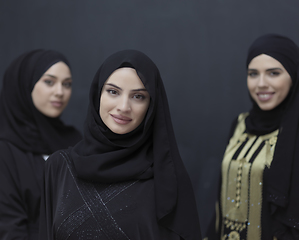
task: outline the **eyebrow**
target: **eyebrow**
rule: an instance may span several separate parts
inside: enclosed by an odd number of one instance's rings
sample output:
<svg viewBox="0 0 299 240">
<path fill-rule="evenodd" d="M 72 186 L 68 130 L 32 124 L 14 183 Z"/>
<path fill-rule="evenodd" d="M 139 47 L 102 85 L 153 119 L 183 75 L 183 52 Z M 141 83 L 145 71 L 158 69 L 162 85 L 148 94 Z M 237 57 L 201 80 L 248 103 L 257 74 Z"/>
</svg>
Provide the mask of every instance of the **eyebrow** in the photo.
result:
<svg viewBox="0 0 299 240">
<path fill-rule="evenodd" d="M 53 75 L 49 74 L 45 74 L 42 76 L 46 76 L 51 77 L 57 79 L 57 77 Z M 70 76 L 69 78 L 65 78 L 64 80 L 72 80 L 72 79 Z"/>
<path fill-rule="evenodd" d="M 282 69 L 280 68 L 269 68 L 271 69 L 266 69 L 266 71 L 280 70 L 282 71 Z M 256 69 L 248 69 L 248 71 L 259 71 Z"/>
<path fill-rule="evenodd" d="M 124 90 L 123 89 L 111 83 L 107 83 L 106 85 L 109 85 L 114 87 L 120 90 Z M 139 88 L 141 89 L 134 89 L 130 91 L 148 91 L 144 88 Z"/>
</svg>

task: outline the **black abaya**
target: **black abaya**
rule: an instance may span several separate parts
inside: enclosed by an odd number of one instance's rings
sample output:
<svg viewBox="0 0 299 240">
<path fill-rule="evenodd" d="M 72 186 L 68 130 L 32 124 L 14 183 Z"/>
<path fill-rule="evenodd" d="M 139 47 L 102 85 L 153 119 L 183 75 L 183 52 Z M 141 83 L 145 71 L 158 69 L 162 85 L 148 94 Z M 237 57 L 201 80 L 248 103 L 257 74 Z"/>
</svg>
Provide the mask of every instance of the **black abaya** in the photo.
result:
<svg viewBox="0 0 299 240">
<path fill-rule="evenodd" d="M 78 131 L 72 127 L 64 125 L 59 118 L 51 118 L 47 117 L 37 110 L 34 105 L 31 97 L 31 93 L 35 84 L 46 71 L 54 64 L 60 61 L 68 63 L 64 56 L 57 52 L 49 50 L 35 50 L 22 55 L 12 62 L 6 71 L 4 76 L 3 85 L 0 97 L 0 240 L 7 240 L 16 239 L 37 240 L 38 238 L 40 195 L 43 178 L 43 171 L 45 160 L 42 155 L 48 155 L 59 149 L 74 145 L 81 137 Z"/>
<path fill-rule="evenodd" d="M 66 152 L 61 151 L 50 157 L 46 165 L 45 191 L 42 202 L 43 214 L 41 224 L 41 239 L 52 239 L 58 232 L 57 228 L 61 221 L 67 221 L 71 217 L 70 213 L 60 217 L 56 214 L 69 191 L 74 195 L 73 182 L 81 181 L 81 185 L 76 186 L 81 195 L 71 196 L 71 202 L 80 203 L 86 194 L 81 193 L 81 188 L 90 193 L 90 199 L 95 208 L 88 207 L 89 212 L 92 216 L 93 225 L 86 224 L 82 231 L 89 232 L 91 239 L 95 239 L 102 234 L 108 239 L 133 239 L 154 240 L 164 239 L 175 240 L 179 239 L 192 240 L 201 240 L 200 230 L 195 199 L 191 183 L 178 151 L 172 126 L 166 94 L 159 71 L 154 63 L 143 53 L 133 50 L 125 50 L 111 55 L 102 65 L 96 74 L 90 89 L 90 100 L 84 132 L 84 139 Z M 102 121 L 99 115 L 99 103 L 102 87 L 110 75 L 117 69 L 122 67 L 130 67 L 135 69 L 151 98 L 149 107 L 144 120 L 136 129 L 129 133 L 120 135 L 112 132 Z M 103 197 L 100 189 L 126 184 L 131 181 L 137 183 L 114 199 L 115 203 L 105 207 L 108 212 L 100 210 L 105 205 L 96 205 Z M 127 221 L 118 217 L 118 210 L 125 208 L 122 201 L 137 202 L 128 208 Z M 54 179 L 55 171 L 61 168 L 65 169 L 58 177 L 64 185 L 58 188 Z M 67 169 L 64 162 L 70 162 L 74 169 Z M 73 233 L 73 239 L 81 239 L 79 234 Z M 65 229 L 65 234 L 72 230 L 72 225 Z M 75 212 L 76 219 L 80 218 L 80 212 Z M 74 177 L 70 177 L 69 171 L 73 171 Z M 120 234 L 122 238 L 117 238 L 114 234 Z M 114 219 L 107 223 L 107 217 Z M 69 209 L 76 210 L 81 205 Z M 85 207 L 90 205 L 86 200 Z M 119 229 L 118 233 L 113 231 Z M 116 227 L 115 222 L 120 228 Z"/>
</svg>

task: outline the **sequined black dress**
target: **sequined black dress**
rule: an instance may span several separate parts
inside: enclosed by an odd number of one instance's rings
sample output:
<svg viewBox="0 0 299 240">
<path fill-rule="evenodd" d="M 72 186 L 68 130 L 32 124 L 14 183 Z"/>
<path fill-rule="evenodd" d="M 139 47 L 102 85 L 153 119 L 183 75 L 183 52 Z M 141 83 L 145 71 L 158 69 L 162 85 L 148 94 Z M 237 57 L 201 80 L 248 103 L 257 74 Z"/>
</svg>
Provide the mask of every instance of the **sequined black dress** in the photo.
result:
<svg viewBox="0 0 299 240">
<path fill-rule="evenodd" d="M 104 239 L 164 240 L 180 240 L 180 237 L 172 232 L 158 225 L 155 212 L 154 187 L 154 183 L 153 179 L 145 180 L 129 181 L 111 184 L 95 184 L 78 178 L 67 150 L 57 152 L 50 157 L 47 161 L 45 173 L 45 194 L 47 197 L 42 199 L 41 221 L 40 230 L 41 232 L 40 239 L 54 240 L 62 240 L 66 239 L 71 240 Z"/>
</svg>

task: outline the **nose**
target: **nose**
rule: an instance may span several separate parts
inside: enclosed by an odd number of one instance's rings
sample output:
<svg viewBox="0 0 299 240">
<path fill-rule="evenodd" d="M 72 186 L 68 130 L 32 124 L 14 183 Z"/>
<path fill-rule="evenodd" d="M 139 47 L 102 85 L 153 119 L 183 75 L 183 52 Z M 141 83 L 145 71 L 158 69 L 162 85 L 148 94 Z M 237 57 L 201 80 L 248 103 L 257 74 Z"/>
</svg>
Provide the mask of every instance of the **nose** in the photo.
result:
<svg viewBox="0 0 299 240">
<path fill-rule="evenodd" d="M 121 98 L 118 104 L 117 110 L 123 112 L 127 112 L 131 111 L 131 105 L 128 97 L 124 97 L 122 98 Z"/>
<path fill-rule="evenodd" d="M 262 74 L 259 76 L 258 83 L 258 87 L 263 88 L 268 86 L 267 83 L 266 76 Z"/>
<path fill-rule="evenodd" d="M 55 96 L 62 97 L 64 93 L 63 91 L 63 87 L 62 84 L 58 83 L 57 83 L 54 90 L 55 92 Z"/>
</svg>

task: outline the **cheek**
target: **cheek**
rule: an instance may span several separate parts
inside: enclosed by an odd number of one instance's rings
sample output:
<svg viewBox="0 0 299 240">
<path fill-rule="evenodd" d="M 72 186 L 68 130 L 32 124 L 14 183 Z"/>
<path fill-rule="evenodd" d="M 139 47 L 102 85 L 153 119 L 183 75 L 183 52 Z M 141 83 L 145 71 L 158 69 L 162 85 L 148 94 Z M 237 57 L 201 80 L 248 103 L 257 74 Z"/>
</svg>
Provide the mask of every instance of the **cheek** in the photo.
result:
<svg viewBox="0 0 299 240">
<path fill-rule="evenodd" d="M 72 93 L 72 89 L 66 89 L 65 92 L 64 97 L 65 95 L 65 100 L 68 102 L 70 100 Z"/>
<path fill-rule="evenodd" d="M 111 99 L 109 102 L 109 98 L 108 100 L 106 95 L 105 97 L 105 94 L 101 96 L 100 101 L 99 113 L 101 118 L 105 117 L 105 116 L 111 107 L 110 108 L 111 103 Z"/>
<path fill-rule="evenodd" d="M 39 88 L 35 88 L 31 95 L 32 97 L 33 102 L 35 106 L 38 106 L 43 105 L 44 101 L 45 103 L 48 95 L 47 91 L 42 90 L 44 89 Z"/>
<path fill-rule="evenodd" d="M 254 99 L 255 95 L 254 92 L 255 94 L 255 85 L 253 81 L 247 80 L 247 87 L 249 92 L 252 98 L 253 97 Z"/>
<path fill-rule="evenodd" d="M 144 118 L 147 112 L 149 105 L 149 103 L 145 103 L 144 105 L 140 106 L 139 105 L 138 114 L 139 120 L 140 122 L 143 121 Z"/>
</svg>

